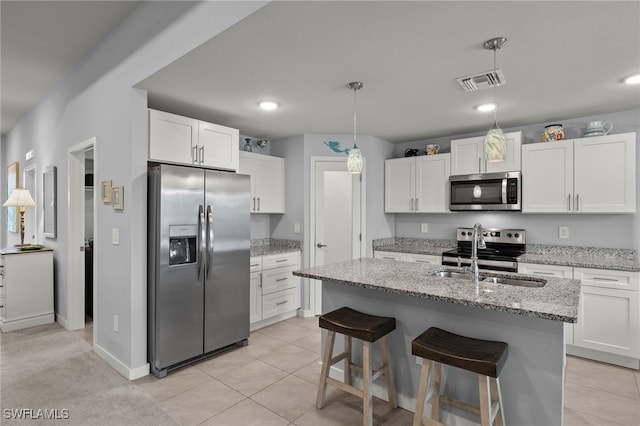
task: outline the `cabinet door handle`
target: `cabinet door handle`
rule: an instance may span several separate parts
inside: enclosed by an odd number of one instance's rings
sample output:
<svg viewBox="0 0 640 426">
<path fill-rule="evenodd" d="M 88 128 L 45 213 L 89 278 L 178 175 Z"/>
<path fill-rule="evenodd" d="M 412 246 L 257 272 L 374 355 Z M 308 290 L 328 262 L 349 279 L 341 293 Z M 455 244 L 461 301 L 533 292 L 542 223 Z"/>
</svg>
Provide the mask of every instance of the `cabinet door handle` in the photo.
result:
<svg viewBox="0 0 640 426">
<path fill-rule="evenodd" d="M 580 211 L 580 203 L 579 205 L 580 199 L 579 194 L 576 194 L 576 196 L 575 207 L 576 211 Z"/>
<path fill-rule="evenodd" d="M 261 210 L 260 203 L 261 205 L 260 201 L 260 197 L 257 197 L 258 205 L 257 210 L 259 211 Z"/>
<path fill-rule="evenodd" d="M 202 164 L 204 163 L 204 155 L 205 147 L 203 146 L 201 147 L 200 148 L 200 152 L 199 163 Z"/>
<path fill-rule="evenodd" d="M 567 198 L 568 200 L 568 211 L 572 211 L 572 207 L 571 204 L 572 198 L 571 194 L 568 194 Z"/>
<path fill-rule="evenodd" d="M 326 244 L 318 243 L 317 243 L 316 247 L 319 248 L 327 247 L 326 246 Z"/>
<path fill-rule="evenodd" d="M 253 205 L 252 210 L 255 211 L 256 211 L 256 197 L 253 197 L 252 199 Z"/>
<path fill-rule="evenodd" d="M 415 206 L 414 211 L 418 211 L 419 209 L 419 198 L 415 198 Z"/>
<path fill-rule="evenodd" d="M 198 146 L 196 145 L 192 147 L 192 154 L 191 152 L 192 159 L 192 163 L 197 163 L 198 161 Z"/>
</svg>

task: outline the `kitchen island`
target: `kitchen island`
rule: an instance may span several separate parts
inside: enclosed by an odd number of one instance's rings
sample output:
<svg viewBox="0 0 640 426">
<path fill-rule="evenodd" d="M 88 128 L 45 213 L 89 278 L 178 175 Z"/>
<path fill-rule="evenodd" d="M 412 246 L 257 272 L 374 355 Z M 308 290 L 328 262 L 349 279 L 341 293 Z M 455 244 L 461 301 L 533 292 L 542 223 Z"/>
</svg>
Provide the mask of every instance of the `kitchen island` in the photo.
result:
<svg viewBox="0 0 640 426">
<path fill-rule="evenodd" d="M 397 327 L 389 336 L 391 363 L 400 407 L 414 411 L 420 367 L 411 353 L 411 341 L 426 329 L 433 326 L 455 333 L 475 338 L 504 341 L 509 344 L 509 357 L 500 375 L 506 423 L 520 425 L 562 425 L 565 348 L 563 340 L 563 322 L 575 323 L 577 319 L 580 285 L 578 280 L 549 278 L 543 287 L 525 287 L 481 282 L 477 292 L 474 285 L 467 279 L 436 277 L 431 274 L 442 267 L 377 259 L 364 258 L 293 272 L 297 276 L 323 280 L 323 313 L 345 306 L 372 314 L 396 317 Z M 445 366 L 444 373 L 444 391 L 450 396 L 477 405 L 477 380 L 475 374 Z M 462 411 L 444 405 L 441 420 L 450 425 L 476 424 L 477 418 Z M 376 386 L 373 393 L 384 398 L 387 393 Z M 333 376 L 339 378 L 342 372 L 332 371 Z M 340 345 L 342 339 L 337 339 L 336 346 Z M 507 274 L 516 277 L 523 277 L 517 274 Z M 376 362 L 381 362 L 376 352 Z"/>
</svg>

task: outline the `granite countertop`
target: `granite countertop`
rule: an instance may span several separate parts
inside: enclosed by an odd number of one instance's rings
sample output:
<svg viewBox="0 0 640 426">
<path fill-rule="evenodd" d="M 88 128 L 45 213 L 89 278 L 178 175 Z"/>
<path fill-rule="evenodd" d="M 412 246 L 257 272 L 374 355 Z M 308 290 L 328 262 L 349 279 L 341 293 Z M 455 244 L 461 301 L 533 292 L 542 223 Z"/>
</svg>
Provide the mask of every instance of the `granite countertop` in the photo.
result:
<svg viewBox="0 0 640 426">
<path fill-rule="evenodd" d="M 537 244 L 528 244 L 526 253 L 518 258 L 517 261 L 523 263 L 543 264 L 600 269 L 629 271 L 636 272 L 640 271 L 640 260 L 637 250 L 629 249 L 604 248 L 571 246 L 564 246 Z M 373 250 L 417 254 L 440 255 L 445 251 L 456 248 L 456 240 L 447 240 L 412 238 L 388 238 L 373 241 Z"/>
<path fill-rule="evenodd" d="M 428 239 L 416 238 L 408 238 L 399 237 L 395 238 L 390 238 L 374 240 L 373 243 L 373 251 L 382 251 L 406 253 L 417 254 L 434 255 L 438 256 L 442 254 L 442 252 L 456 248 L 457 244 L 455 240 Z"/>
<path fill-rule="evenodd" d="M 481 282 L 479 294 L 475 293 L 475 287 L 466 279 L 443 278 L 431 276 L 432 272 L 443 267 L 425 264 L 400 262 L 380 259 L 362 258 L 356 260 L 317 267 L 293 272 L 298 276 L 335 282 L 341 284 L 429 299 L 527 316 L 571 323 L 575 323 L 577 319 L 580 288 L 580 280 L 549 277 L 545 286 L 537 288 L 532 288 Z M 495 273 L 501 275 L 523 277 L 519 274 Z"/>
<path fill-rule="evenodd" d="M 298 240 L 274 239 L 268 238 L 266 239 L 257 239 L 251 240 L 250 256 L 252 257 L 276 254 L 288 253 L 302 250 L 302 241 Z"/>
<path fill-rule="evenodd" d="M 640 271 L 640 261 L 636 250 L 626 249 L 562 246 L 538 245 L 528 244 L 526 253 L 518 258 L 518 262 L 525 263 L 543 264 L 600 269 L 630 271 L 635 272 Z"/>
<path fill-rule="evenodd" d="M 21 250 L 17 248 L 13 247 L 10 247 L 6 248 L 0 249 L 0 254 L 3 255 L 19 254 L 32 253 L 45 252 L 49 251 L 53 251 L 53 249 L 51 248 L 46 247 L 42 247 L 35 249 L 27 249 Z"/>
</svg>

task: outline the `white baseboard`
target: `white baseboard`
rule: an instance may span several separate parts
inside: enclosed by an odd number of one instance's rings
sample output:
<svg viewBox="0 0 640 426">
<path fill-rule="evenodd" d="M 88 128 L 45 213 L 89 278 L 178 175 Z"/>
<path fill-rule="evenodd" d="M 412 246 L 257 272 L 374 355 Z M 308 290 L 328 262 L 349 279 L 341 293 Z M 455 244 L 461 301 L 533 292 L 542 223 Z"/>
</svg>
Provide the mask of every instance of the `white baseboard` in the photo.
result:
<svg viewBox="0 0 640 426">
<path fill-rule="evenodd" d="M 99 345 L 96 343 L 93 347 L 94 352 L 104 360 L 120 374 L 129 380 L 135 380 L 149 374 L 150 370 L 150 366 L 148 363 L 140 367 L 134 368 L 130 368 L 128 367 Z"/>
<path fill-rule="evenodd" d="M 305 318 L 310 317 L 314 317 L 315 315 L 314 311 L 313 310 L 299 309 L 298 312 L 298 316 L 305 317 Z"/>
<path fill-rule="evenodd" d="M 599 351 L 567 344 L 566 347 L 566 354 L 580 357 L 602 362 L 617 365 L 628 368 L 638 370 L 640 369 L 640 360 L 637 358 L 633 358 Z"/>
<path fill-rule="evenodd" d="M 56 322 L 57 322 L 61 325 L 67 330 L 70 330 L 70 325 L 68 320 L 64 317 L 57 313 L 56 314 Z"/>
</svg>

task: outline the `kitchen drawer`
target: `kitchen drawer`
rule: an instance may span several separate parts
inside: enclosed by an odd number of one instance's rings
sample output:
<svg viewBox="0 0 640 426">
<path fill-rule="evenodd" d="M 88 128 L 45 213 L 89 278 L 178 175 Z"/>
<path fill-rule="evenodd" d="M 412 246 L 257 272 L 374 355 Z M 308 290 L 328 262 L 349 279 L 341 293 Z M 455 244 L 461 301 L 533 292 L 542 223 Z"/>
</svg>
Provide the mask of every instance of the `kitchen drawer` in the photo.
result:
<svg viewBox="0 0 640 426">
<path fill-rule="evenodd" d="M 264 296 L 262 302 L 262 314 L 264 319 L 283 313 L 299 308 L 299 301 L 298 290 L 294 288 L 287 290 L 281 291 Z"/>
<path fill-rule="evenodd" d="M 522 263 L 518 262 L 518 273 L 540 276 L 549 276 L 563 278 L 573 278 L 573 268 L 570 266 L 553 265 L 541 264 L 534 264 Z"/>
<path fill-rule="evenodd" d="M 299 258 L 299 252 L 290 252 L 292 253 L 287 253 L 272 255 L 262 256 L 262 270 L 277 268 L 293 266 L 298 266 Z"/>
<path fill-rule="evenodd" d="M 262 259 L 261 255 L 256 257 L 251 257 L 250 260 L 250 273 L 259 272 L 262 270 Z"/>
<path fill-rule="evenodd" d="M 584 268 L 574 268 L 574 278 L 581 280 L 581 285 L 587 286 L 638 291 L 640 288 L 640 273 L 634 272 L 611 270 L 604 270 Z"/>
<path fill-rule="evenodd" d="M 381 259 L 393 260 L 402 261 L 403 259 L 403 254 L 401 253 L 392 252 L 380 251 L 375 251 L 374 254 L 374 258 Z"/>
<path fill-rule="evenodd" d="M 269 294 L 278 291 L 295 287 L 299 279 L 291 273 L 297 269 L 297 266 L 293 266 L 286 268 L 278 268 L 276 269 L 263 271 L 262 276 L 262 289 L 263 295 Z"/>
</svg>

